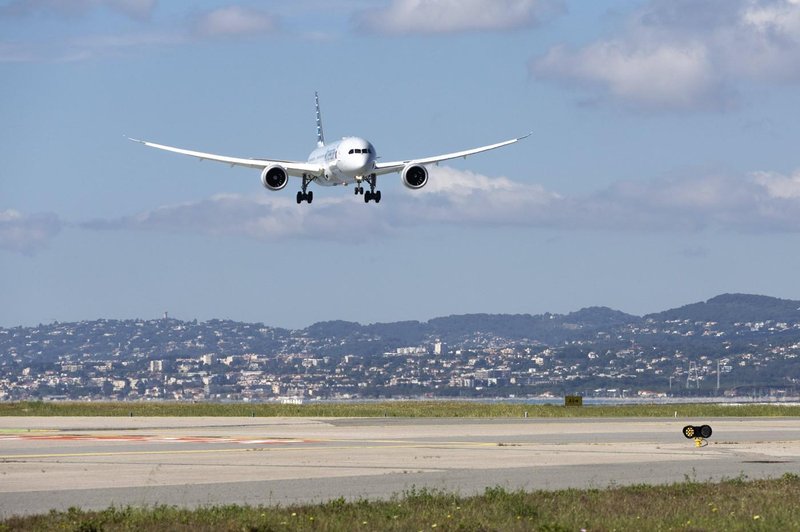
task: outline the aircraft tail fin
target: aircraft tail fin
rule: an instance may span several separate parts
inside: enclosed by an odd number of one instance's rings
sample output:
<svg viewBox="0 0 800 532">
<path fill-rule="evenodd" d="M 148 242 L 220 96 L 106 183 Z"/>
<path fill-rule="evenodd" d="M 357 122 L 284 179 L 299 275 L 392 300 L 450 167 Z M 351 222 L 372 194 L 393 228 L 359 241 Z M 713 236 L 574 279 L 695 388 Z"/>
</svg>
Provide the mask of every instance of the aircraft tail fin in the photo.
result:
<svg viewBox="0 0 800 532">
<path fill-rule="evenodd" d="M 317 135 L 317 146 L 321 147 L 325 145 L 324 136 L 322 125 L 322 121 L 319 102 L 319 97 L 317 92 L 315 92 L 316 115 Z"/>
</svg>

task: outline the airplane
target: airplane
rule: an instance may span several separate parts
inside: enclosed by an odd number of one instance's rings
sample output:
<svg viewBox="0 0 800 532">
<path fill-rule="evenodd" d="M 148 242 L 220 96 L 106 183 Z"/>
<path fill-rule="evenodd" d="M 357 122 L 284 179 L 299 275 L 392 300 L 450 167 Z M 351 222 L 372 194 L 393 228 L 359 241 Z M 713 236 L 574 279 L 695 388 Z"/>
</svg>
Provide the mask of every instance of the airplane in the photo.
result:
<svg viewBox="0 0 800 532">
<path fill-rule="evenodd" d="M 210 160 L 237 166 L 261 169 L 261 181 L 264 187 L 275 192 L 286 188 L 290 176 L 302 178 L 301 188 L 296 197 L 297 205 L 304 201 L 311 205 L 314 193 L 307 188 L 312 183 L 325 186 L 334 186 L 356 184 L 354 193 L 363 195 L 365 203 L 381 201 L 381 193 L 376 187 L 378 175 L 400 172 L 403 184 L 410 189 L 419 189 L 427 184 L 429 175 L 425 166 L 447 160 L 460 158 L 510 145 L 528 137 L 530 133 L 524 136 L 481 147 L 435 156 L 381 163 L 373 145 L 361 137 L 346 137 L 326 145 L 324 138 L 318 93 L 315 92 L 317 137 L 317 146 L 305 162 L 275 159 L 241 158 L 213 154 L 179 148 L 131 138 L 128 139 L 150 147 L 195 157 L 201 160 Z M 369 184 L 369 190 L 364 192 L 363 182 Z"/>
</svg>

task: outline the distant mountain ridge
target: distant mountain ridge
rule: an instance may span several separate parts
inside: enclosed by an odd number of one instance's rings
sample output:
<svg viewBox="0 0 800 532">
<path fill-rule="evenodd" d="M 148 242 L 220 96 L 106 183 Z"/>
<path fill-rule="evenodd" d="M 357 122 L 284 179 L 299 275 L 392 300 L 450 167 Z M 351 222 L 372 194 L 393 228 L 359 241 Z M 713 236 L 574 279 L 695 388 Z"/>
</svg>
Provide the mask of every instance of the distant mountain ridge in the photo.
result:
<svg viewBox="0 0 800 532">
<path fill-rule="evenodd" d="M 469 335 L 480 334 L 518 340 L 525 339 L 542 342 L 557 341 L 578 336 L 591 336 L 598 330 L 627 324 L 640 322 L 642 318 L 605 307 L 590 307 L 564 315 L 546 313 L 538 315 L 524 314 L 467 314 L 433 318 L 426 322 L 411 321 L 365 324 L 335 320 L 316 323 L 301 331 L 313 337 L 345 340 L 360 336 L 374 336 L 389 340 L 403 339 L 406 343 L 413 344 L 432 336 L 448 341 L 455 341 Z"/>
<path fill-rule="evenodd" d="M 705 321 L 714 321 L 728 324 L 737 323 L 770 321 L 785 322 L 794 321 L 800 319 L 800 301 L 776 298 L 767 296 L 746 294 L 722 294 L 706 301 L 691 304 L 654 314 L 645 315 L 645 319 L 654 319 L 659 321 L 678 320 Z"/>
<path fill-rule="evenodd" d="M 354 348 L 366 351 L 403 345 L 419 345 L 434 338 L 450 343 L 458 343 L 469 337 L 477 341 L 490 342 L 495 338 L 554 345 L 594 338 L 600 333 L 611 334 L 625 328 L 637 328 L 648 322 L 716 322 L 726 326 L 738 323 L 779 322 L 800 323 L 800 301 L 750 294 L 722 294 L 711 299 L 640 317 L 606 307 L 588 307 L 566 314 L 492 314 L 484 313 L 453 315 L 433 318 L 427 321 L 405 321 L 368 324 L 339 320 L 317 322 L 303 329 L 292 330 L 267 326 L 272 333 L 268 338 L 261 336 L 259 346 L 266 349 L 291 336 L 303 337 L 325 343 L 327 352 L 334 354 L 350 352 Z M 107 333 L 107 329 L 114 329 L 114 334 L 107 336 L 109 342 L 124 343 L 131 337 L 142 347 L 169 340 L 185 342 L 195 338 L 199 326 L 207 328 L 221 326 L 231 328 L 237 325 L 265 327 L 263 324 L 249 324 L 227 320 L 210 320 L 206 322 L 171 320 L 100 320 L 75 323 L 77 335 L 68 342 L 62 339 L 61 346 L 75 348 L 81 344 L 79 339 Z M 47 331 L 56 325 L 41 325 L 23 329 Z M 146 338 L 141 336 L 139 324 L 150 324 Z M 185 325 L 177 330 L 169 323 Z M 0 336 L 0 349 L 4 345 Z"/>
<path fill-rule="evenodd" d="M 476 333 L 512 339 L 526 339 L 551 344 L 571 340 L 594 337 L 599 330 L 609 332 L 615 327 L 640 324 L 647 320 L 664 321 L 716 322 L 726 324 L 769 321 L 786 322 L 800 321 L 800 301 L 781 299 L 768 296 L 745 294 L 723 294 L 708 300 L 640 317 L 606 307 L 589 307 L 567 314 L 465 314 L 434 318 L 425 322 L 413 321 L 382 323 L 363 325 L 354 322 L 330 321 L 317 323 L 303 330 L 312 336 L 344 339 L 357 335 L 376 336 L 385 339 L 403 339 L 412 344 L 432 335 L 445 341 L 454 341 Z"/>
</svg>

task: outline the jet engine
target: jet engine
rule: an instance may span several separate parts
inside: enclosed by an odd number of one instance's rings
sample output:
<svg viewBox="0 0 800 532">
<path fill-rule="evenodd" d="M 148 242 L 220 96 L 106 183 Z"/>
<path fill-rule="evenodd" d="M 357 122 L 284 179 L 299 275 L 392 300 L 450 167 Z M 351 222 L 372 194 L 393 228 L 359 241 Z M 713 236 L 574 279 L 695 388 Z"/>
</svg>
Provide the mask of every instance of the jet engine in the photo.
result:
<svg viewBox="0 0 800 532">
<path fill-rule="evenodd" d="M 264 187 L 274 191 L 280 190 L 286 187 L 288 180 L 288 175 L 286 170 L 281 166 L 276 164 L 265 168 L 262 172 L 261 177 L 261 181 Z"/>
<path fill-rule="evenodd" d="M 428 182 L 428 171 L 423 165 L 407 165 L 402 172 L 402 181 L 405 186 L 411 189 L 420 189 Z"/>
</svg>

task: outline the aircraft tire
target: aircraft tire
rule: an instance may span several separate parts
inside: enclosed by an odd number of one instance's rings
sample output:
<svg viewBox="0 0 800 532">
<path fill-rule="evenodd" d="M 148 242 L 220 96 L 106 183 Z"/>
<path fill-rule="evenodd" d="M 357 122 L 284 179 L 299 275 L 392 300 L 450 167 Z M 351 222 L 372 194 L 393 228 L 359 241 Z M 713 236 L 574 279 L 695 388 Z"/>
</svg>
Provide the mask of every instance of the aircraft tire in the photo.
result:
<svg viewBox="0 0 800 532">
<path fill-rule="evenodd" d="M 709 438 L 712 434 L 712 428 L 708 425 L 702 425 L 699 430 L 701 438 Z"/>
<path fill-rule="evenodd" d="M 691 438 L 695 437 L 695 427 L 694 427 L 690 425 L 684 427 L 682 432 L 687 439 L 691 439 Z"/>
<path fill-rule="evenodd" d="M 310 204 L 312 203 L 313 199 L 313 191 L 308 191 L 307 195 L 306 196 L 306 201 Z"/>
<path fill-rule="evenodd" d="M 303 200 L 303 195 L 301 191 L 298 191 L 297 194 L 296 199 L 298 206 Z"/>
<path fill-rule="evenodd" d="M 372 193 L 371 191 L 367 191 L 364 195 L 364 199 L 365 203 L 367 203 L 372 200 Z"/>
<path fill-rule="evenodd" d="M 381 193 L 380 191 L 376 191 L 374 195 L 374 199 L 375 203 L 379 203 L 381 200 Z"/>
</svg>

